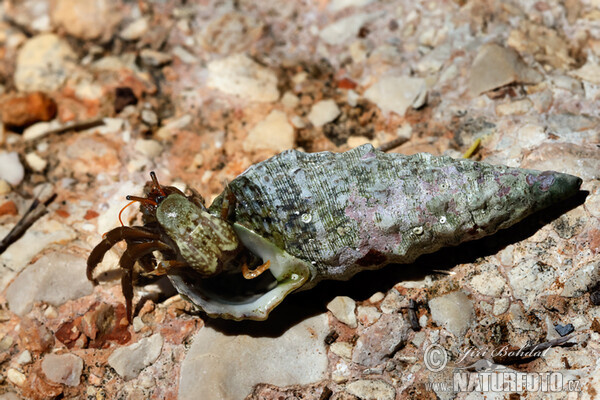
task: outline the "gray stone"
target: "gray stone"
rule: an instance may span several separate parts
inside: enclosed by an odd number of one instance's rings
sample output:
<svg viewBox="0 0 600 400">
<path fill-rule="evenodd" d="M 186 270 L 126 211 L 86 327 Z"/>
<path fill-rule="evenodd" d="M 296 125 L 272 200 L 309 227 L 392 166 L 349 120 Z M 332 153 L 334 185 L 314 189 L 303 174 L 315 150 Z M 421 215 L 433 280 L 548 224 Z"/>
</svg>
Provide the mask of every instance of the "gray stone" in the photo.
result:
<svg viewBox="0 0 600 400">
<path fill-rule="evenodd" d="M 357 321 L 355 313 L 356 304 L 354 300 L 349 297 L 345 296 L 337 296 L 327 304 L 327 308 L 333 315 L 336 319 L 352 328 L 357 328 Z"/>
<path fill-rule="evenodd" d="M 19 91 L 27 92 L 36 90 L 49 92 L 60 88 L 71 72 L 73 63 L 76 59 L 76 55 L 67 42 L 56 35 L 52 34 L 42 34 L 33 37 L 26 42 L 21 48 L 17 56 L 16 67 L 14 78 L 15 84 Z"/>
<path fill-rule="evenodd" d="M 364 97 L 376 104 L 384 113 L 394 112 L 401 116 L 405 114 L 406 110 L 411 106 L 415 108 L 422 106 L 426 98 L 427 90 L 426 83 L 424 79 L 405 76 L 391 76 L 381 78 L 375 83 L 365 92 Z"/>
<path fill-rule="evenodd" d="M 346 391 L 362 400 L 392 400 L 395 398 L 396 392 L 393 386 L 382 380 L 357 380 L 346 385 Z"/>
<path fill-rule="evenodd" d="M 64 384 L 68 386 L 79 386 L 84 363 L 81 358 L 73 354 L 47 354 L 42 361 L 42 370 L 48 379 L 56 383 Z"/>
<path fill-rule="evenodd" d="M 379 320 L 372 325 L 361 330 L 359 339 L 357 341 L 354 349 L 352 358 L 353 362 L 369 367 L 373 367 L 380 364 L 406 342 L 410 326 L 401 314 L 383 314 Z"/>
<path fill-rule="evenodd" d="M 203 327 L 196 335 L 181 368 L 178 400 L 197 400 L 201 388 L 204 400 L 236 400 L 245 398 L 257 383 L 267 383 L 278 386 L 301 385 L 317 382 L 327 377 L 327 352 L 323 341 L 329 332 L 329 327 L 326 314 L 322 314 L 305 320 L 289 329 L 279 337 L 253 337 L 246 335 L 226 335 L 207 326 Z"/>
<path fill-rule="evenodd" d="M 456 291 L 430 300 L 428 304 L 431 311 L 432 320 L 439 326 L 442 326 L 456 336 L 463 336 L 469 328 L 475 317 L 473 305 L 471 301 L 463 291 Z"/>
<path fill-rule="evenodd" d="M 226 58 L 210 62 L 207 67 L 209 72 L 208 85 L 224 93 L 236 96 L 248 101 L 265 102 L 275 102 L 279 97 L 279 92 L 277 88 L 277 77 L 274 72 L 260 65 L 244 54 L 235 54 Z"/>
<path fill-rule="evenodd" d="M 503 47 L 494 43 L 490 43 L 482 46 L 479 51 L 473 62 L 469 76 L 469 89 L 472 95 L 476 96 L 485 92 L 516 82 L 530 84 L 540 83 L 543 77 L 540 73 L 526 65 L 516 51 L 510 48 Z"/>
<path fill-rule="evenodd" d="M 69 300 L 76 299 L 91 293 L 94 285 L 86 278 L 86 259 L 66 253 L 55 252 L 44 255 L 34 263 L 26 268 L 9 286 L 6 292 L 6 296 L 10 310 L 21 316 L 30 311 L 34 301 L 43 301 L 58 306 Z"/>
<path fill-rule="evenodd" d="M 163 342 L 163 337 L 159 334 L 155 334 L 147 338 L 144 338 L 129 346 L 117 348 L 108 358 L 108 364 L 122 377 L 126 380 L 136 378 L 143 369 L 157 360 L 162 350 Z"/>
</svg>

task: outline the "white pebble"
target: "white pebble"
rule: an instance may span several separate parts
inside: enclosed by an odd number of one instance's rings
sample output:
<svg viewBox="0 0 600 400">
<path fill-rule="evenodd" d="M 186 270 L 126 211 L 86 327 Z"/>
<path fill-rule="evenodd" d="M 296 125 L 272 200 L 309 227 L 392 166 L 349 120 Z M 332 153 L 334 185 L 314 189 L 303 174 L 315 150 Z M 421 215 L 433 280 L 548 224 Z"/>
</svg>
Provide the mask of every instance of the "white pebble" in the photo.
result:
<svg viewBox="0 0 600 400">
<path fill-rule="evenodd" d="M 310 112 L 308 116 L 309 121 L 316 127 L 320 127 L 336 119 L 341 113 L 339 108 L 333 99 L 329 99 L 327 100 L 323 100 L 318 102 L 313 105 Z"/>
<path fill-rule="evenodd" d="M 0 152 L 0 178 L 12 185 L 16 186 L 21 183 L 24 177 L 24 168 L 16 152 Z"/>
</svg>

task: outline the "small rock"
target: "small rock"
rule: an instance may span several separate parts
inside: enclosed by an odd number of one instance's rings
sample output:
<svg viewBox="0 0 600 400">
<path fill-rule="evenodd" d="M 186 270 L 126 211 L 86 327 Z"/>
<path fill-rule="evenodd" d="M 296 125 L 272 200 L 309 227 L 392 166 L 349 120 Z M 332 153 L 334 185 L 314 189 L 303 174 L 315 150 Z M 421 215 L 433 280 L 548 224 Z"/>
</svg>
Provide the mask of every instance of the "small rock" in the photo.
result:
<svg viewBox="0 0 600 400">
<path fill-rule="evenodd" d="M 147 33 L 149 26 L 148 22 L 146 18 L 138 18 L 127 25 L 122 29 L 119 35 L 122 39 L 130 41 L 134 41 L 139 39 Z"/>
<path fill-rule="evenodd" d="M 362 26 L 381 15 L 378 13 L 362 13 L 360 14 L 356 14 L 339 20 L 330 24 L 320 31 L 319 36 L 324 42 L 330 45 L 339 45 L 357 36 Z"/>
<path fill-rule="evenodd" d="M 383 314 L 379 320 L 371 326 L 361 329 L 359 338 L 356 343 L 352 357 L 353 362 L 369 367 L 373 367 L 382 363 L 386 358 L 394 353 L 407 339 L 410 326 L 401 314 Z"/>
<path fill-rule="evenodd" d="M 48 122 L 39 122 L 32 125 L 25 129 L 23 133 L 22 137 L 24 141 L 29 141 L 40 138 L 46 135 L 50 132 L 62 127 L 62 125 L 59 120 L 55 120 Z"/>
<path fill-rule="evenodd" d="M 342 383 L 347 381 L 351 374 L 350 368 L 344 359 L 340 359 L 335 365 L 331 373 L 331 378 L 334 382 L 338 383 Z"/>
<path fill-rule="evenodd" d="M 527 84 L 535 84 L 541 82 L 542 75 L 525 64 L 516 51 L 510 48 L 506 48 L 494 43 L 489 43 L 481 47 L 473 62 L 469 76 L 469 89 L 471 94 L 476 96 L 488 91 L 516 82 Z"/>
<path fill-rule="evenodd" d="M 156 137 L 160 139 L 166 140 L 172 137 L 172 135 L 178 131 L 183 129 L 189 125 L 192 121 L 192 115 L 187 114 L 169 121 L 156 132 Z"/>
<path fill-rule="evenodd" d="M 135 144 L 135 149 L 146 156 L 150 159 L 155 158 L 161 154 L 163 148 L 161 144 L 155 140 L 149 139 L 138 139 Z"/>
<path fill-rule="evenodd" d="M 250 152 L 260 150 L 268 150 L 277 153 L 292 148 L 294 144 L 294 129 L 288 121 L 285 113 L 278 110 L 273 110 L 266 118 L 254 126 L 250 131 L 243 144 L 244 150 Z"/>
<path fill-rule="evenodd" d="M 288 92 L 285 92 L 281 99 L 281 102 L 284 107 L 288 109 L 293 109 L 297 106 L 299 102 L 299 98 L 291 92 L 287 91 Z"/>
<path fill-rule="evenodd" d="M 396 392 L 393 386 L 382 380 L 357 380 L 346 385 L 346 391 L 362 400 L 395 400 Z"/>
<path fill-rule="evenodd" d="M 333 315 L 336 319 L 352 328 L 356 328 L 358 324 L 356 319 L 355 310 L 356 304 L 354 300 L 349 297 L 345 296 L 337 296 L 327 304 L 327 308 Z"/>
<path fill-rule="evenodd" d="M 401 295 L 396 289 L 392 289 L 387 293 L 380 306 L 381 312 L 388 314 L 393 313 L 399 311 L 401 307 L 408 305 L 409 304 L 405 301 L 405 297 Z"/>
<path fill-rule="evenodd" d="M 19 91 L 26 92 L 36 91 L 51 92 L 60 88 L 66 79 L 71 73 L 74 63 L 77 58 L 74 52 L 66 41 L 53 34 L 42 34 L 33 37 L 26 42 L 21 48 L 17 56 L 16 67 L 14 78 L 15 84 Z"/>
<path fill-rule="evenodd" d="M 172 61 L 172 56 L 169 54 L 150 49 L 143 49 L 140 53 L 140 57 L 143 63 L 146 65 L 154 67 L 159 67 L 167 64 Z"/>
<path fill-rule="evenodd" d="M 112 0 L 100 1 L 92 0 L 57 0 L 52 2 L 51 15 L 51 19 L 54 26 L 59 27 L 69 34 L 80 39 L 87 40 L 101 39 L 103 41 L 108 41 L 113 34 L 114 28 L 119 24 L 123 14 L 117 8 L 118 0 Z"/>
<path fill-rule="evenodd" d="M 2 121 L 5 125 L 20 128 L 28 126 L 40 121 L 48 121 L 53 119 L 57 113 L 57 106 L 54 100 L 42 92 L 34 92 L 27 95 L 15 97 L 3 103 L 1 109 Z"/>
<path fill-rule="evenodd" d="M 510 304 L 510 300 L 507 298 L 502 298 L 498 299 L 494 299 L 493 307 L 492 309 L 492 313 L 496 316 L 500 315 L 504 313 L 508 310 Z"/>
<path fill-rule="evenodd" d="M 143 109 L 141 112 L 141 119 L 146 125 L 150 126 L 154 126 L 158 125 L 158 117 L 156 113 L 153 110 L 149 109 Z"/>
<path fill-rule="evenodd" d="M 13 368 L 9 368 L 6 373 L 6 378 L 12 383 L 16 386 L 21 386 L 25 383 L 26 379 L 25 375 L 19 371 Z"/>
<path fill-rule="evenodd" d="M 600 280 L 600 263 L 591 263 L 578 269 L 565 281 L 563 290 L 561 294 L 562 296 L 572 298 L 580 297 L 594 288 Z"/>
<path fill-rule="evenodd" d="M 486 296 L 497 297 L 501 296 L 505 289 L 507 282 L 494 265 L 488 264 L 484 264 L 478 267 L 479 272 L 471 278 L 469 283 L 472 288 Z"/>
<path fill-rule="evenodd" d="M 360 323 L 364 326 L 369 326 L 376 322 L 381 316 L 381 312 L 376 307 L 372 306 L 359 306 L 357 309 L 357 318 Z"/>
<path fill-rule="evenodd" d="M 539 262 L 533 259 L 527 259 L 522 261 L 515 266 L 508 272 L 508 276 L 515 298 L 522 300 L 525 308 L 529 309 L 538 298 L 550 287 L 557 277 L 555 269 L 548 265 Z"/>
<path fill-rule="evenodd" d="M 428 303 L 433 321 L 439 326 L 442 326 L 453 334 L 458 337 L 463 336 L 469 328 L 474 319 L 475 315 L 473 305 L 471 301 L 463 291 L 456 291 L 445 295 L 432 299 Z"/>
<path fill-rule="evenodd" d="M 341 112 L 334 100 L 329 99 L 327 100 L 322 100 L 314 104 L 311 109 L 307 117 L 312 124 L 316 127 L 320 127 L 334 120 L 339 116 Z"/>
<path fill-rule="evenodd" d="M 71 386 L 77 386 L 79 385 L 84 363 L 81 358 L 73 354 L 47 354 L 42 361 L 42 370 L 48 379 L 54 382 Z"/>
<path fill-rule="evenodd" d="M 31 354 L 29 350 L 24 350 L 16 357 L 15 361 L 20 365 L 24 365 L 28 364 L 32 362 L 32 358 Z"/>
<path fill-rule="evenodd" d="M 135 379 L 143 369 L 157 360 L 161 352 L 163 344 L 163 337 L 159 334 L 155 334 L 147 338 L 144 338 L 129 346 L 117 348 L 108 358 L 108 364 L 122 377 L 126 380 Z"/>
<path fill-rule="evenodd" d="M 18 215 L 18 210 L 14 201 L 8 200 L 10 201 L 3 202 L 0 206 L 0 216 L 7 215 L 14 215 L 12 216 Z"/>
<path fill-rule="evenodd" d="M 328 9 L 332 11 L 332 12 L 336 12 L 346 8 L 353 7 L 359 8 L 367 5 L 373 2 L 373 0 L 333 0 L 328 4 Z"/>
<path fill-rule="evenodd" d="M 214 61 L 208 64 L 208 69 L 209 75 L 208 82 L 208 86 L 216 89 L 224 93 L 240 97 L 248 101 L 265 102 L 271 102 L 276 101 L 279 97 L 279 92 L 277 88 L 277 76 L 270 70 L 258 64 L 244 54 L 235 54 L 223 59 Z"/>
<path fill-rule="evenodd" d="M 2 179 L 0 179 L 0 195 L 4 195 L 9 193 L 11 192 L 11 188 L 9 184 L 6 180 Z M 0 154 L 0 159 L 1 157 L 1 152 Z M 1 167 L 0 170 L 1 172 Z"/>
<path fill-rule="evenodd" d="M 351 343 L 345 342 L 335 342 L 330 345 L 330 351 L 339 356 L 348 360 L 351 360 L 352 356 L 352 351 L 353 347 Z"/>
<path fill-rule="evenodd" d="M 574 326 L 571 324 L 562 325 L 557 323 L 554 327 L 556 331 L 562 337 L 566 336 L 574 331 Z"/>
<path fill-rule="evenodd" d="M 522 115 L 528 112 L 532 108 L 533 104 L 531 100 L 527 98 L 518 100 L 507 103 L 499 104 L 496 107 L 496 113 L 498 116 L 515 115 Z"/>
<path fill-rule="evenodd" d="M 199 62 L 198 58 L 184 48 L 180 46 L 175 46 L 172 51 L 173 56 L 177 57 L 182 62 L 186 64 L 195 64 Z"/>
<path fill-rule="evenodd" d="M 289 328 L 282 334 L 276 337 L 260 336 L 255 337 L 243 334 L 233 335 L 222 333 L 205 325 L 195 336 L 192 344 L 181 366 L 178 400 L 198 400 L 198 388 L 203 388 L 202 400 L 243 399 L 249 394 L 254 386 L 259 383 L 266 383 L 278 386 L 303 385 L 320 381 L 328 377 L 327 366 L 328 360 L 324 340 L 330 330 L 326 314 L 321 314 L 303 321 Z"/>
<path fill-rule="evenodd" d="M 91 293 L 94 285 L 86 278 L 86 263 L 85 259 L 66 253 L 50 253 L 43 256 L 24 270 L 7 288 L 6 297 L 10 310 L 15 313 L 22 316 L 28 312 L 35 301 L 43 301 L 58 306 L 69 300 L 78 298 Z"/>
<path fill-rule="evenodd" d="M 562 113 L 557 114 L 552 114 L 547 117 L 548 124 L 547 127 L 550 132 L 561 135 L 567 135 L 573 132 L 580 132 L 597 128 L 599 124 L 599 120 L 594 117 L 582 114 Z"/>
<path fill-rule="evenodd" d="M 24 168 L 19 159 L 18 153 L 14 152 L 0 152 L 0 179 L 5 181 L 14 186 L 16 186 L 20 184 L 24 177 Z"/>
<path fill-rule="evenodd" d="M 424 79 L 404 76 L 385 77 L 380 79 L 365 92 L 364 97 L 377 105 L 384 113 L 393 112 L 403 117 L 408 107 L 418 108 L 423 105 L 426 98 L 427 92 L 426 83 Z"/>
<path fill-rule="evenodd" d="M 384 299 L 385 296 L 384 293 L 380 292 L 376 292 L 367 300 L 372 303 L 376 303 Z"/>
<path fill-rule="evenodd" d="M 34 171 L 38 172 L 42 172 L 46 167 L 48 163 L 36 153 L 35 152 L 31 152 L 31 153 L 26 154 L 25 159 L 30 168 Z"/>
</svg>

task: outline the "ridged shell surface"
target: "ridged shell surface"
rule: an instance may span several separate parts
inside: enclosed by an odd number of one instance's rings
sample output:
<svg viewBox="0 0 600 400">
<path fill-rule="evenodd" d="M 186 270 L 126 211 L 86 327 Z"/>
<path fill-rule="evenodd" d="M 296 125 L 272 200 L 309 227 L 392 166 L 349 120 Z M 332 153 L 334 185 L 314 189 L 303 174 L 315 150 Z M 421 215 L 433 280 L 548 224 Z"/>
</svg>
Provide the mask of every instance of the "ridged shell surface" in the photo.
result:
<svg viewBox="0 0 600 400">
<path fill-rule="evenodd" d="M 519 169 L 445 157 L 438 157 L 424 153 L 408 156 L 375 150 L 371 145 L 365 145 L 344 153 L 306 153 L 290 150 L 252 166 L 229 184 L 237 200 L 234 219 L 296 257 L 309 261 L 314 267 L 312 279 L 305 289 L 322 279 L 347 279 L 360 270 L 379 267 L 389 263 L 409 263 L 421 255 L 443 247 L 482 237 L 514 224 L 533 212 L 570 196 L 578 191 L 581 180 L 574 176 L 552 172 Z M 217 213 L 223 200 L 219 196 L 211 207 L 211 211 Z"/>
</svg>

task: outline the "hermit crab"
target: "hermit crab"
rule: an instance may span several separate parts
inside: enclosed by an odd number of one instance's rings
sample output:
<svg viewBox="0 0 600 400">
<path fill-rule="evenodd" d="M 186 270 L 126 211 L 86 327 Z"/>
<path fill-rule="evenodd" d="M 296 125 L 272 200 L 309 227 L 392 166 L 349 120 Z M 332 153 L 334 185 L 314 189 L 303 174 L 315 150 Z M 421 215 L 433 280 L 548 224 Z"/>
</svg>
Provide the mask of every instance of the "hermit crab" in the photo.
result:
<svg viewBox="0 0 600 400">
<path fill-rule="evenodd" d="M 188 196 L 172 186 L 161 186 L 153 173 L 143 197 L 127 196 L 141 204 L 143 226 L 122 226 L 109 231 L 88 257 L 87 276 L 92 281 L 94 269 L 113 245 L 122 240 L 126 241 L 127 249 L 121 257 L 122 285 L 128 317 L 131 321 L 133 292 L 132 277 L 134 265 L 137 261 L 146 274 L 166 274 L 181 295 L 212 316 L 238 320 L 245 319 L 263 320 L 290 292 L 309 289 L 323 279 L 346 280 L 361 270 L 379 268 L 387 264 L 404 264 L 413 262 L 418 256 L 469 240 L 477 239 L 514 224 L 534 212 L 577 194 L 582 181 L 579 177 L 551 171 L 528 170 L 435 156 L 424 153 L 408 156 L 378 151 L 370 145 L 364 145 L 344 153 L 308 153 L 290 150 L 252 166 L 228 184 L 226 189 L 207 209 L 201 196 L 195 190 Z M 253 270 L 248 264 L 260 265 Z"/>
</svg>

